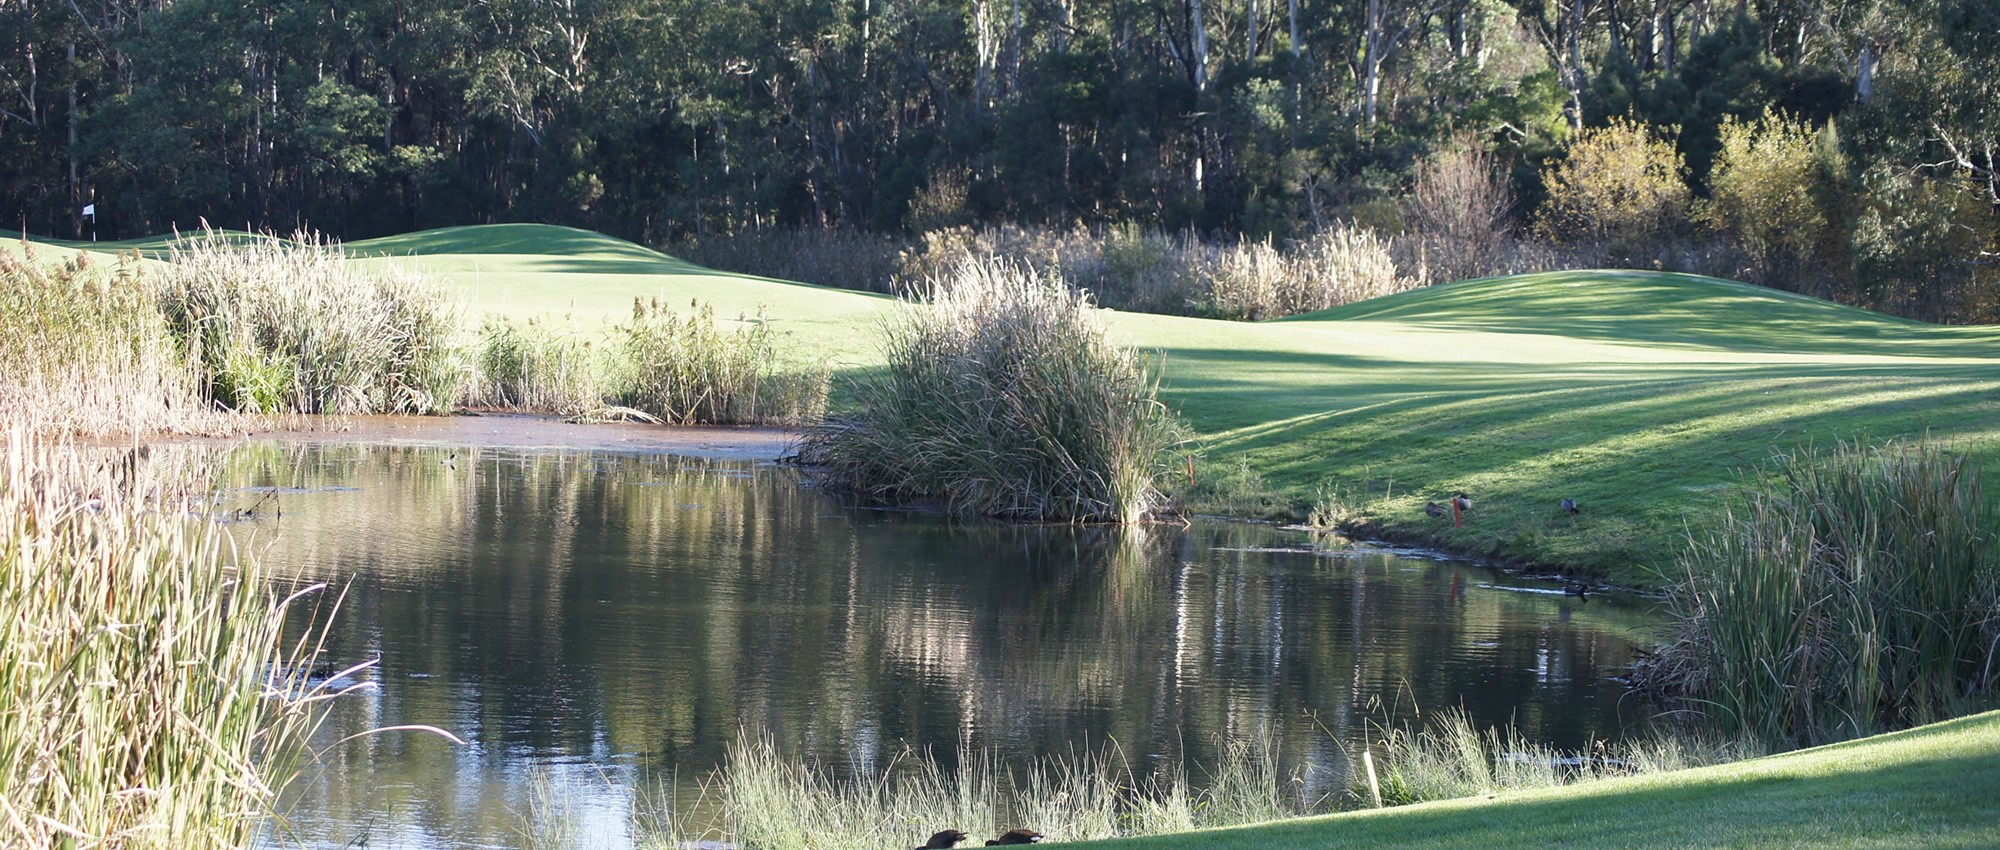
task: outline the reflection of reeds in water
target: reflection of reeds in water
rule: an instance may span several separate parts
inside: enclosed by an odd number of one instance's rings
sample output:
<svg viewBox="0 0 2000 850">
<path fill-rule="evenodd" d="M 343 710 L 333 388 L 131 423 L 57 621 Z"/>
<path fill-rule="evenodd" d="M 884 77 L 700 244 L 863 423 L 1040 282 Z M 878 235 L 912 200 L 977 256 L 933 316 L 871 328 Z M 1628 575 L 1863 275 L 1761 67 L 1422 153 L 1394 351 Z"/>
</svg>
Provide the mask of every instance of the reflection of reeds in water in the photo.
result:
<svg viewBox="0 0 2000 850">
<path fill-rule="evenodd" d="M 184 474 L 156 478 L 154 453 L 114 455 L 108 462 L 93 462 L 75 450 L 35 444 L 16 426 L 0 459 L 0 812 L 0 847 L 234 848 L 247 844 L 300 759 L 322 689 L 306 682 L 317 644 L 309 638 L 288 642 L 283 625 L 286 604 L 255 558 L 235 558 L 227 538 L 188 494 L 201 492 Z"/>
</svg>

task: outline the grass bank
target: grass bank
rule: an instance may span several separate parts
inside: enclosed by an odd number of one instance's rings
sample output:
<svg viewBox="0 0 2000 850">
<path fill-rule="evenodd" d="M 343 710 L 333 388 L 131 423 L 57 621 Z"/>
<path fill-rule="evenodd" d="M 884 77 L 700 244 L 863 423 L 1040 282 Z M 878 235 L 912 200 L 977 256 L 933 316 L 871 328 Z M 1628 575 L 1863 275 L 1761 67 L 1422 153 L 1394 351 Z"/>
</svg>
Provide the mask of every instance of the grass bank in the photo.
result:
<svg viewBox="0 0 2000 850">
<path fill-rule="evenodd" d="M 1285 848 L 1460 848 L 1482 850 L 1569 848 L 1967 848 L 2000 846 L 2000 712 L 1991 712 L 1893 734 L 1718 766 L 1380 810 L 1348 813 L 1235 828 L 1075 845 L 1084 850 L 1281 850 Z"/>
<path fill-rule="evenodd" d="M 2000 328 L 1933 326 L 1744 284 L 1688 275 L 1631 271 L 1536 273 L 1436 286 L 1279 321 L 1251 323 L 1115 312 L 1104 315 L 1113 340 L 1164 353 L 1162 397 L 1201 438 L 1194 486 L 1177 485 L 1202 505 L 1302 519 L 1325 494 L 1336 494 L 1339 511 L 1388 537 L 1527 564 L 1584 570 L 1623 584 L 1658 586 L 1685 542 L 1685 529 L 1714 523 L 1742 470 L 1803 444 L 1924 434 L 1961 447 L 1982 465 L 2000 453 Z M 715 272 L 597 233 L 538 225 L 500 225 L 439 230 L 350 244 L 351 263 L 408 263 L 458 292 L 472 316 L 565 317 L 582 334 L 598 333 L 626 319 L 635 296 L 678 305 L 699 297 L 725 325 L 762 312 L 790 350 L 849 374 L 883 368 L 878 329 L 898 303 L 888 297 Z M 1463 528 L 1427 515 L 1422 508 L 1461 490 L 1476 500 Z M 1564 497 L 1581 505 L 1574 516 L 1557 509 Z"/>
</svg>

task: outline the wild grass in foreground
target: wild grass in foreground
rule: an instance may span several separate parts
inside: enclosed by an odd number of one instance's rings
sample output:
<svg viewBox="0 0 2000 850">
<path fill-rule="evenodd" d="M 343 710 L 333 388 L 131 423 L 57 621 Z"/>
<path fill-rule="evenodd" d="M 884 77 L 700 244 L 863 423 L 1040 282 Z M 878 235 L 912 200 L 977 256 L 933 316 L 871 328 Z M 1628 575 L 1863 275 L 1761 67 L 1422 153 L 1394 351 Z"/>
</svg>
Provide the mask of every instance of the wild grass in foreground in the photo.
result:
<svg viewBox="0 0 2000 850">
<path fill-rule="evenodd" d="M 1108 339 L 1087 298 L 1057 278 L 1005 260 L 961 262 L 948 276 L 932 280 L 921 304 L 890 322 L 886 370 L 856 383 L 857 416 L 830 424 L 809 437 L 803 456 L 826 467 L 830 480 L 871 497 L 899 501 L 936 499 L 958 512 L 1027 519 L 1131 522 L 1160 506 L 1157 481 L 1166 471 L 1164 451 L 1176 441 L 1177 426 L 1155 396 L 1155 381 L 1139 358 Z"/>
<path fill-rule="evenodd" d="M 155 478 L 140 451 L 92 460 L 74 450 L 37 444 L 18 425 L 10 430 L 0 463 L 0 847 L 235 848 L 246 846 L 266 819 L 310 732 L 316 695 L 304 680 L 312 644 L 285 642 L 282 599 L 253 558 L 236 558 L 217 524 L 201 516 L 183 474 Z"/>
<path fill-rule="evenodd" d="M 307 236 L 242 242 L 209 232 L 175 245 L 156 282 L 160 309 L 198 369 L 200 381 L 213 399 L 227 409 L 252 413 L 440 413 L 450 410 L 468 373 L 454 305 L 416 276 L 391 268 L 367 271 L 346 262 L 339 248 Z"/>
<path fill-rule="evenodd" d="M 61 433 L 97 436 L 143 431 L 198 432 L 214 425 L 178 343 L 163 321 L 135 263 L 106 268 L 80 253 L 61 263 L 42 262 L 26 246 L 20 255 L 0 250 L 0 420 L 40 433 Z"/>
<path fill-rule="evenodd" d="M 732 745 L 725 766 L 708 778 L 693 809 L 678 812 L 668 800 L 636 795 L 626 832 L 634 845 L 664 850 L 713 841 L 755 850 L 895 850 L 920 845 L 934 832 L 949 828 L 969 833 L 974 847 L 1013 828 L 1031 828 L 1053 843 L 1157 835 L 1275 821 L 1341 809 L 1373 807 L 1358 752 L 1345 772 L 1356 783 L 1347 794 L 1308 798 L 1306 777 L 1283 765 L 1273 741 L 1256 737 L 1225 742 L 1218 763 L 1192 780 L 1181 766 L 1138 776 L 1117 749 L 1045 758 L 1010 767 L 984 753 L 961 750 L 950 769 L 928 754 L 906 753 L 878 771 L 848 777 L 789 759 L 769 737 L 745 732 Z M 1511 729 L 1476 730 L 1463 712 L 1444 712 L 1423 728 L 1401 727 L 1371 744 L 1388 806 L 1679 770 L 1739 757 L 1735 748 L 1671 737 L 1600 746 L 1587 753 L 1563 752 L 1529 741 Z M 565 848 L 607 839 L 588 835 L 576 802 L 599 791 L 574 787 L 545 772 L 536 776 L 517 833 L 529 848 Z"/>
<path fill-rule="evenodd" d="M 1032 828 L 1054 842 L 1153 834 L 1260 821 L 1308 813 L 1321 801 L 1300 800 L 1289 777 L 1281 775 L 1271 748 L 1246 741 L 1225 747 L 1223 760 L 1199 788 L 1179 771 L 1158 777 L 1135 777 L 1115 751 L 1042 760 L 1016 772 L 983 753 L 961 751 L 950 769 L 925 754 L 907 754 L 876 774 L 845 778 L 787 759 L 769 738 L 744 733 L 730 749 L 727 765 L 708 781 L 705 791 L 715 804 L 717 822 L 706 827 L 659 812 L 643 812 L 632 828 L 640 846 L 665 850 L 701 840 L 720 841 L 758 850 L 893 850 L 921 845 L 933 832 L 952 827 L 971 834 L 970 847 L 1015 828 Z M 556 822 L 566 815 L 555 794 L 539 793 L 531 803 L 545 807 L 524 817 L 523 835 L 567 838 L 576 834 L 577 826 Z"/>
<path fill-rule="evenodd" d="M 1451 709 L 1433 715 L 1426 725 L 1385 728 L 1371 744 L 1370 755 L 1377 760 L 1378 788 L 1367 787 L 1364 770 L 1350 772 L 1357 779 L 1352 795 L 1369 801 L 1378 790 L 1384 805 L 1392 806 L 1489 794 L 1510 790 L 1554 787 L 1620 776 L 1648 774 L 1733 761 L 1745 756 L 1744 748 L 1697 735 L 1671 734 L 1613 743 L 1598 743 L 1585 752 L 1568 752 L 1528 739 L 1512 727 L 1477 728 L 1463 710 Z"/>
<path fill-rule="evenodd" d="M 1771 476 L 1756 485 L 1716 531 L 1696 541 L 1681 562 L 1682 578 L 1669 597 L 1679 633 L 1644 674 L 1652 683 L 1685 697 L 1725 734 L 1750 736 L 1776 746 L 1819 744 L 1939 720 L 1967 710 L 1969 699 L 1993 688 L 1995 647 L 2000 638 L 2000 559 L 1994 555 L 1993 516 L 1982 507 L 1978 469 L 1965 456 L 1930 442 L 1892 442 L 1876 448 L 1843 442 L 1830 450 L 1804 449 L 1779 458 Z"/>
</svg>

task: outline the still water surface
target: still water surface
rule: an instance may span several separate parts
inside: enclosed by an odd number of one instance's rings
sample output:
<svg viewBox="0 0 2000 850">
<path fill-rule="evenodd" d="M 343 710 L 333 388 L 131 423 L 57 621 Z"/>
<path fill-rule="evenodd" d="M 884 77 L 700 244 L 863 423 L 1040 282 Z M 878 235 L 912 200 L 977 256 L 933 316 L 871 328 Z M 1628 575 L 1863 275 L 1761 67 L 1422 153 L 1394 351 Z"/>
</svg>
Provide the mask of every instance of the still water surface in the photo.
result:
<svg viewBox="0 0 2000 850">
<path fill-rule="evenodd" d="M 349 586 L 330 644 L 341 662 L 379 657 L 372 688 L 343 699 L 318 737 L 327 753 L 294 790 L 292 834 L 307 846 L 442 848 L 511 846 L 538 783 L 581 819 L 590 846 L 618 846 L 631 810 L 668 789 L 684 808 L 742 729 L 771 734 L 785 752 L 837 771 L 876 772 L 913 746 L 949 760 L 962 744 L 1012 762 L 1114 746 L 1140 775 L 1183 761 L 1197 778 L 1226 739 L 1264 735 L 1315 794 L 1346 787 L 1344 747 L 1363 741 L 1369 725 L 1460 704 L 1482 725 L 1512 721 L 1530 736 L 1568 748 L 1626 734 L 1645 718 L 1613 681 L 1653 622 L 1640 603 L 1539 592 L 1475 566 L 1360 548 L 1317 552 L 1306 534 L 1235 522 L 1127 529 L 1008 526 L 857 508 L 798 484 L 792 471 L 767 464 L 630 454 L 395 447 L 266 445 L 243 449 L 232 461 L 233 499 L 257 510 L 236 532 L 281 568 Z M 416 732 L 342 737 L 400 723 L 450 729 L 465 746 Z"/>
</svg>

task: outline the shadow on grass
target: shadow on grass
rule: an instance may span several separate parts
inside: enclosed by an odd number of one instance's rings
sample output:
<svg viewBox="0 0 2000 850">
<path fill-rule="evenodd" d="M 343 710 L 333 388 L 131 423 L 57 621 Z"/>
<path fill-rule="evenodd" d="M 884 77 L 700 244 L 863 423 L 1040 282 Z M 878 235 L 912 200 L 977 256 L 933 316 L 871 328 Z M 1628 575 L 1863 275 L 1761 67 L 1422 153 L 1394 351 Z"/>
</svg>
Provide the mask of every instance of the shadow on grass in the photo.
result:
<svg viewBox="0 0 2000 850">
<path fill-rule="evenodd" d="M 1281 321 L 1397 321 L 1440 329 L 1543 335 L 1686 350 L 1718 349 L 1750 352 L 1915 357 L 2000 357 L 2000 329 L 1991 326 L 1947 327 L 1882 314 L 1745 283 L 1675 273 L 1605 270 L 1549 273 L 1477 280 L 1422 289 Z"/>
</svg>

